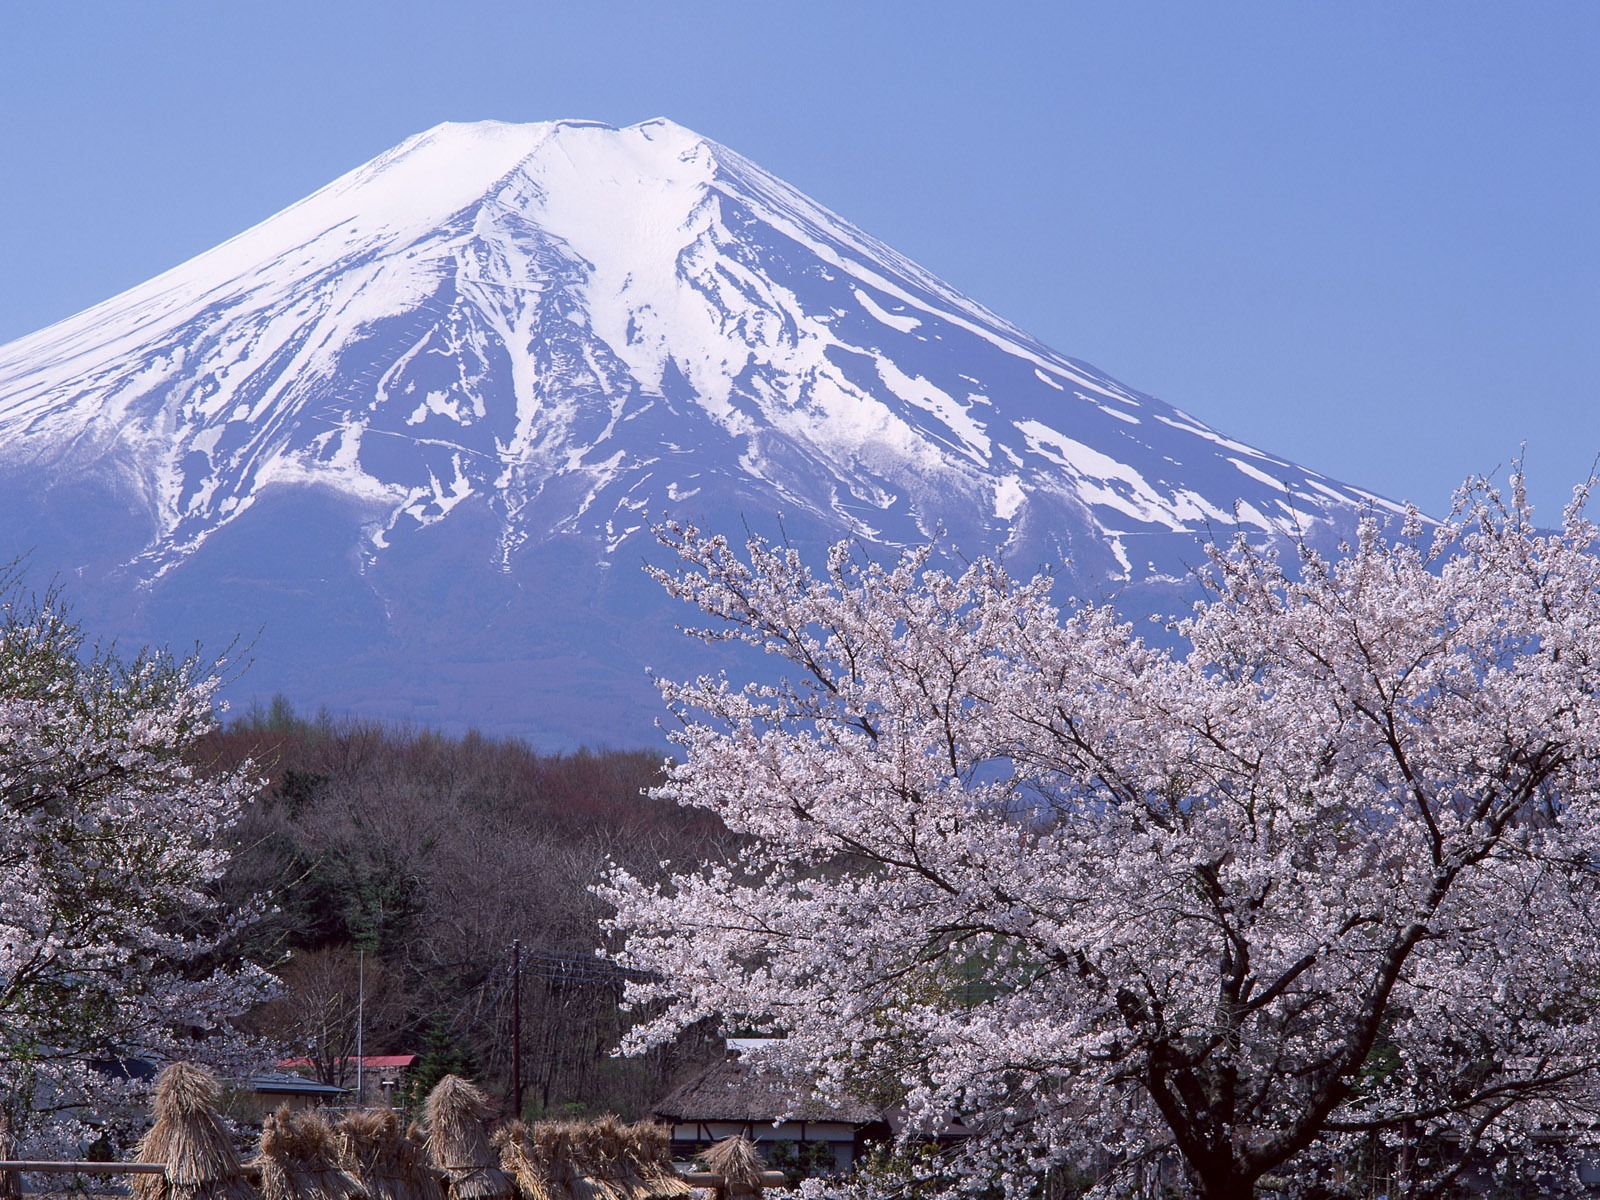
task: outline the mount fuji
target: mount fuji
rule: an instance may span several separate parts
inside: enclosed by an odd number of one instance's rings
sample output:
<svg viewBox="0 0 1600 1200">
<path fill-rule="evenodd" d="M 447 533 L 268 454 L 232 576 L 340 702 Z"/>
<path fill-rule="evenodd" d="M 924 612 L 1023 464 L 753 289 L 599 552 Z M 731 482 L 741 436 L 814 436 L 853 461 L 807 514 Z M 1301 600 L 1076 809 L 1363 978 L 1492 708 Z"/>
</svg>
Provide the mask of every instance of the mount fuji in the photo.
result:
<svg viewBox="0 0 1600 1200">
<path fill-rule="evenodd" d="M 30 577 L 59 576 L 89 630 L 131 642 L 249 644 L 253 665 L 229 688 L 236 700 L 282 694 L 298 706 L 526 736 L 542 745 L 653 743 L 659 706 L 645 671 L 695 672 L 705 649 L 673 632 L 680 614 L 638 568 L 658 556 L 649 525 L 668 515 L 734 534 L 746 526 L 814 549 L 847 535 L 883 554 L 937 535 L 952 554 L 998 553 L 1018 574 L 1061 563 L 1064 591 L 1151 607 L 1177 593 L 1208 535 L 1333 540 L 1387 501 L 1250 447 L 1045 346 L 739 155 L 668 120 L 617 128 L 592 122 L 444 124 L 413 138 L 211 251 L 78 315 L 0 348 L 0 556 L 28 554 Z"/>
</svg>

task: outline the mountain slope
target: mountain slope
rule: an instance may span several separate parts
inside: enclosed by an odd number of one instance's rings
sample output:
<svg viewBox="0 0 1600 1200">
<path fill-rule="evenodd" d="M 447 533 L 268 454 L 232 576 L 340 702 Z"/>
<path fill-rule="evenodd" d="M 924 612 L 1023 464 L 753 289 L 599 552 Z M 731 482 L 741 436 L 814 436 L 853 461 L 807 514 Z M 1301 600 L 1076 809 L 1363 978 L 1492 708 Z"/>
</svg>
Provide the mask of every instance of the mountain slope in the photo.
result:
<svg viewBox="0 0 1600 1200">
<path fill-rule="evenodd" d="M 638 577 L 651 519 L 671 513 L 734 532 L 741 522 L 812 545 L 846 534 L 888 548 L 943 535 L 958 552 L 999 551 L 1021 571 L 1064 560 L 1070 587 L 1098 596 L 1180 580 L 1208 530 L 1331 537 L 1376 498 L 1239 443 L 1044 346 L 738 155 L 665 120 L 619 129 L 592 123 L 444 125 L 415 137 L 238 237 L 143 285 L 0 350 L 0 498 L 17 516 L 9 535 L 45 568 L 70 572 L 92 619 L 129 638 L 259 636 L 240 696 L 282 690 L 299 702 L 524 732 L 539 740 L 635 742 L 650 736 L 646 662 L 670 671 L 690 661 L 668 629 L 674 616 Z"/>
</svg>

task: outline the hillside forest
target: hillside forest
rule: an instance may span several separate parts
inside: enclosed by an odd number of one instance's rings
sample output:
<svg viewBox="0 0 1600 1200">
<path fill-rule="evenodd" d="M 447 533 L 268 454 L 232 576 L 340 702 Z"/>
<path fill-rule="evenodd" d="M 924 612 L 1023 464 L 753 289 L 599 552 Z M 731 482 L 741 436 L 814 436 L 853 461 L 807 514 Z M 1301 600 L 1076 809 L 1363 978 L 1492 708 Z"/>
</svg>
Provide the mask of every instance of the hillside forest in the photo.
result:
<svg viewBox="0 0 1600 1200">
<path fill-rule="evenodd" d="M 236 829 L 231 865 L 221 882 L 223 910 L 259 909 L 222 952 L 264 966 L 282 981 L 281 995 L 247 1015 L 246 1028 L 299 1058 L 325 1083 L 353 1087 L 360 998 L 361 1051 L 367 1055 L 414 1053 L 423 1056 L 411 1078 L 414 1096 L 449 1071 L 474 1077 L 511 1110 L 512 942 L 520 941 L 523 1114 L 530 1117 L 608 1112 L 637 1117 L 679 1077 L 720 1051 L 711 1039 L 691 1037 L 639 1058 L 614 1056 L 628 1017 L 621 1009 L 623 973 L 596 957 L 605 906 L 589 891 L 609 861 L 648 875 L 665 863 L 716 859 L 730 852 L 731 837 L 716 818 L 645 796 L 662 771 L 658 755 L 637 751 L 536 752 L 523 743 L 297 715 L 280 699 L 207 736 L 199 751 L 218 769 L 252 759 L 266 782 Z"/>
</svg>

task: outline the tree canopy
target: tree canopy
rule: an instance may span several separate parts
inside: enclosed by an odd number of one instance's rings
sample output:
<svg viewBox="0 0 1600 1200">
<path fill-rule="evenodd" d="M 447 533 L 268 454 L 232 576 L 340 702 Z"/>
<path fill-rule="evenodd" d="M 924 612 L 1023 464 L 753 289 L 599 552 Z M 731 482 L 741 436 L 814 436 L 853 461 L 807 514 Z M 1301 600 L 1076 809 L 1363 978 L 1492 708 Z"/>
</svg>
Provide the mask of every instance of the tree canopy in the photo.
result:
<svg viewBox="0 0 1600 1200">
<path fill-rule="evenodd" d="M 226 1031 L 226 1019 L 259 998 L 263 975 L 248 965 L 218 970 L 206 964 L 240 914 L 215 913 L 208 890 L 227 863 L 221 839 L 255 787 L 250 769 L 207 772 L 187 757 L 199 737 L 214 726 L 215 672 L 199 660 L 146 651 L 128 659 L 89 647 L 56 593 L 31 598 L 12 572 L 0 579 L 0 1001 L 0 1105 L 9 1110 L 19 1135 L 37 1134 L 42 1121 L 65 1118 L 89 1093 L 126 1083 L 128 1058 L 206 1055 L 200 1039 Z"/>
<path fill-rule="evenodd" d="M 605 886 L 635 1002 L 666 1006 L 631 1035 L 643 1049 L 706 1017 L 780 1037 L 765 1062 L 826 1094 L 885 1096 L 906 1106 L 923 1132 L 958 1114 L 976 1134 L 926 1181 L 956 1191 L 1029 1191 L 1045 1168 L 1065 1168 L 1105 1195 L 1161 1181 L 1209 1198 L 1305 1188 L 1380 1155 L 1417 1195 L 1522 1158 L 1535 1133 L 1586 1126 L 1600 1095 L 1600 563 L 1580 490 L 1558 533 L 1537 530 L 1517 476 L 1507 498 L 1481 480 L 1464 487 L 1452 518 L 1434 527 L 1413 513 L 1390 538 L 1375 517 L 1334 557 L 1302 547 L 1292 570 L 1242 540 L 1212 551 L 1208 595 L 1175 629 L 1177 649 L 1150 642 L 1104 606 L 1053 607 L 1048 577 L 1018 584 L 989 559 L 947 574 L 924 547 L 885 567 L 841 543 L 818 574 L 792 550 L 752 539 L 744 553 L 686 524 L 660 531 L 681 566 L 658 577 L 715 619 L 702 637 L 742 641 L 785 660 L 784 682 L 739 686 L 717 677 L 662 684 L 683 756 L 658 794 L 716 814 L 750 843 L 742 857 L 648 882 L 617 868 Z"/>
<path fill-rule="evenodd" d="M 208 736 L 198 753 L 220 763 L 258 762 L 268 784 L 230 836 L 233 852 L 218 898 L 237 907 L 268 893 L 273 905 L 231 944 L 235 952 L 271 970 L 282 987 L 273 1001 L 248 1014 L 243 1027 L 281 1047 L 271 1058 L 303 1057 L 328 1083 L 354 1084 L 358 1003 L 366 1054 L 419 1053 L 423 1060 L 411 1075 L 415 1099 L 447 1072 L 470 1077 L 496 1094 L 507 1095 L 511 1074 L 512 942 L 521 939 L 522 1078 L 528 1116 L 575 1110 L 641 1116 L 685 1068 L 721 1051 L 719 1039 L 685 1038 L 650 1055 L 618 1062 L 612 1055 L 626 1021 L 618 1009 L 623 972 L 595 959 L 605 907 L 589 890 L 613 858 L 648 874 L 663 857 L 687 862 L 722 853 L 730 840 L 716 820 L 641 794 L 663 777 L 659 751 L 539 752 L 522 742 L 332 717 L 296 718 L 287 701 L 277 699 Z"/>
</svg>

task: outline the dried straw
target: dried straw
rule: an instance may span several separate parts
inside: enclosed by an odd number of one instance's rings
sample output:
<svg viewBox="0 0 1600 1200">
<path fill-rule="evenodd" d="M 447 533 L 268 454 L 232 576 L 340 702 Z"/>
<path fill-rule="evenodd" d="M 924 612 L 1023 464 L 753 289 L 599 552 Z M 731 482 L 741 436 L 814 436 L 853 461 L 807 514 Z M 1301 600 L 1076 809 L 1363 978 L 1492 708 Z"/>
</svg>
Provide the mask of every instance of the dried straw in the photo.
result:
<svg viewBox="0 0 1600 1200">
<path fill-rule="evenodd" d="M 580 1124 L 576 1122 L 540 1122 L 533 1127 L 531 1141 L 535 1159 L 544 1165 L 551 1200 L 596 1200 L 595 1190 L 586 1176 L 578 1146 Z"/>
<path fill-rule="evenodd" d="M 333 1131 L 320 1113 L 308 1109 L 294 1114 L 286 1104 L 264 1121 L 259 1154 L 253 1165 L 260 1169 L 260 1189 L 263 1200 L 367 1200 L 368 1192 L 361 1182 L 340 1167 Z"/>
<path fill-rule="evenodd" d="M 713 1144 L 702 1156 L 710 1171 L 724 1177 L 728 1196 L 753 1195 L 759 1197 L 762 1193 L 761 1175 L 766 1167 L 752 1141 L 740 1135 L 734 1135 Z"/>
<path fill-rule="evenodd" d="M 154 1124 L 138 1145 L 135 1161 L 165 1165 L 165 1175 L 135 1175 L 131 1186 L 138 1200 L 259 1200 L 256 1191 L 244 1178 L 238 1156 L 215 1110 L 221 1088 L 213 1075 L 203 1067 L 181 1062 L 169 1066 L 157 1078 L 153 1102 Z"/>
<path fill-rule="evenodd" d="M 502 1165 L 517 1178 L 525 1200 L 680 1200 L 694 1191 L 673 1169 L 670 1153 L 670 1132 L 647 1121 L 627 1126 L 610 1116 L 590 1121 L 540 1122 L 529 1130 L 517 1124 L 515 1132 L 501 1131 Z M 521 1165 L 525 1160 L 537 1174 L 533 1187 L 522 1182 Z"/>
<path fill-rule="evenodd" d="M 542 1146 L 535 1141 L 532 1130 L 520 1120 L 512 1120 L 495 1132 L 493 1142 L 499 1151 L 501 1167 L 512 1179 L 522 1200 L 557 1200 L 552 1190 L 550 1167 Z"/>
<path fill-rule="evenodd" d="M 446 1075 L 435 1087 L 426 1101 L 427 1148 L 434 1165 L 445 1177 L 449 1200 L 516 1200 L 516 1188 L 511 1179 L 498 1165 L 499 1160 L 487 1132 L 487 1124 L 495 1112 L 484 1094 L 472 1084 L 454 1075 Z"/>
<path fill-rule="evenodd" d="M 642 1181 L 632 1167 L 622 1127 L 614 1116 L 605 1116 L 589 1122 L 579 1123 L 573 1142 L 583 1174 L 595 1190 L 600 1200 L 642 1200 Z"/>
<path fill-rule="evenodd" d="M 440 1177 L 429 1162 L 419 1141 L 410 1137 L 392 1109 L 372 1109 L 350 1113 L 342 1121 L 336 1134 L 340 1166 L 364 1185 L 371 1200 L 446 1200 Z"/>
<path fill-rule="evenodd" d="M 625 1141 L 636 1172 L 642 1183 L 642 1200 L 676 1200 L 691 1195 L 694 1190 L 674 1168 L 671 1153 L 671 1132 L 669 1127 L 642 1120 L 625 1128 Z"/>
</svg>

